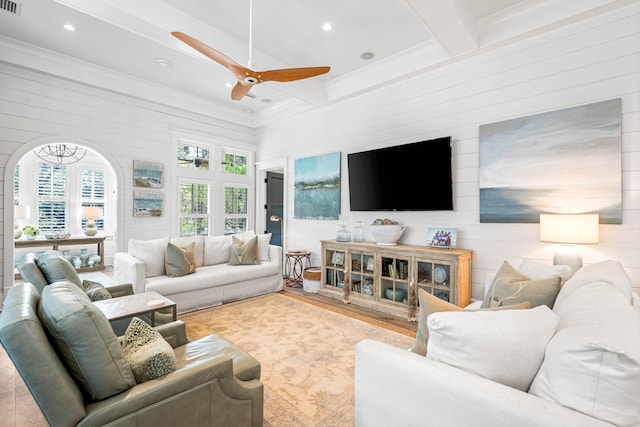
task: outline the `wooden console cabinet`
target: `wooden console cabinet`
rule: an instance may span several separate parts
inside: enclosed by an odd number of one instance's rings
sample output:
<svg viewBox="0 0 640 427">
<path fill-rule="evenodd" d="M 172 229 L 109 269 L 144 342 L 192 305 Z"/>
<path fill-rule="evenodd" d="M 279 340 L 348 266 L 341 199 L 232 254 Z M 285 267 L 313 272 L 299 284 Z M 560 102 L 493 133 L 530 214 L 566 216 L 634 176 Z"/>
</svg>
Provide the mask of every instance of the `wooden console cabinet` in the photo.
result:
<svg viewBox="0 0 640 427">
<path fill-rule="evenodd" d="M 410 287 L 415 286 L 415 296 L 418 289 L 422 289 L 444 300 L 462 307 L 470 304 L 471 250 L 447 249 L 405 245 L 384 246 L 369 242 L 338 242 L 334 240 L 322 240 L 321 244 L 322 252 L 322 270 L 320 294 L 341 300 L 371 309 L 414 320 L 418 309 L 417 298 L 411 298 Z"/>
</svg>

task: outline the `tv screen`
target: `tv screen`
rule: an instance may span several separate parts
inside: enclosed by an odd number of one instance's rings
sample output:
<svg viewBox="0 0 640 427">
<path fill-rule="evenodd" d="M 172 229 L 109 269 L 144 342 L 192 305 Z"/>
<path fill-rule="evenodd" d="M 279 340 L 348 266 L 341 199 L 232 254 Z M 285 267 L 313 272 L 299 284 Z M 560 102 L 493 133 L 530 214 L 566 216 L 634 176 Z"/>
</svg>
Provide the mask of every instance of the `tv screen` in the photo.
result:
<svg viewBox="0 0 640 427">
<path fill-rule="evenodd" d="M 356 153 L 348 154 L 348 163 L 350 210 L 355 211 L 418 211 L 453 210 L 451 152 L 450 137 L 441 138 Z"/>
</svg>

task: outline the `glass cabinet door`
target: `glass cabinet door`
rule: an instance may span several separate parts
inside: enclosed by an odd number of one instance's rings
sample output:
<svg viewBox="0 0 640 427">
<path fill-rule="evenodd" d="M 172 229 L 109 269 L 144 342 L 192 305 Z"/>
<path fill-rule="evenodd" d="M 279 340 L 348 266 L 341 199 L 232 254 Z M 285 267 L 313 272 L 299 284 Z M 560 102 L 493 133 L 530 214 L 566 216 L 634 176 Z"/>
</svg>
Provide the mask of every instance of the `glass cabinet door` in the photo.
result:
<svg viewBox="0 0 640 427">
<path fill-rule="evenodd" d="M 352 251 L 350 254 L 350 258 L 351 262 L 350 266 L 351 292 L 359 294 L 373 297 L 374 291 L 375 256 L 371 253 L 361 252 L 356 252 Z"/>
<path fill-rule="evenodd" d="M 422 289 L 435 296 L 447 302 L 456 303 L 451 286 L 451 279 L 452 269 L 450 264 L 417 259 L 416 262 L 416 269 L 418 289 Z"/>
<path fill-rule="evenodd" d="M 393 302 L 407 304 L 408 300 L 408 294 L 410 278 L 410 262 L 409 258 L 394 257 L 382 255 L 380 259 L 380 286 L 378 298 L 382 301 L 389 302 Z"/>
<path fill-rule="evenodd" d="M 325 275 L 325 286 L 328 286 L 338 288 L 344 288 L 344 276 L 346 252 L 330 249 L 326 249 L 324 254 L 326 262 Z"/>
</svg>

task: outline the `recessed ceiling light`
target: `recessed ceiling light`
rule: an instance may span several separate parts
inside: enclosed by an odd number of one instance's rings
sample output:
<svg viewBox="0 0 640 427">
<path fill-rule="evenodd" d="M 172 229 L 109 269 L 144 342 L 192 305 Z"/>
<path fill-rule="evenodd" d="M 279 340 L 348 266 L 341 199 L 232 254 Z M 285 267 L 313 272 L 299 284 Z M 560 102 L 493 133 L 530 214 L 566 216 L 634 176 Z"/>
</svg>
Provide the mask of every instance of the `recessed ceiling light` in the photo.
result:
<svg viewBox="0 0 640 427">
<path fill-rule="evenodd" d="M 171 65 L 172 65 L 170 61 L 164 58 L 157 58 L 156 61 L 159 66 L 166 68 L 171 67 Z"/>
<path fill-rule="evenodd" d="M 360 57 L 363 60 L 368 60 L 372 59 L 375 55 L 374 53 L 370 52 L 365 52 L 361 54 Z"/>
<path fill-rule="evenodd" d="M 65 24 L 63 25 L 64 29 L 65 29 L 72 32 L 76 31 L 76 27 L 74 25 L 70 24 Z"/>
<path fill-rule="evenodd" d="M 272 101 L 272 100 L 268 98 L 266 98 L 262 99 L 262 102 L 265 103 L 271 103 Z"/>
<path fill-rule="evenodd" d="M 329 32 L 327 31 L 331 31 L 333 29 L 333 25 L 331 23 L 327 22 L 323 24 L 323 30 Z"/>
</svg>

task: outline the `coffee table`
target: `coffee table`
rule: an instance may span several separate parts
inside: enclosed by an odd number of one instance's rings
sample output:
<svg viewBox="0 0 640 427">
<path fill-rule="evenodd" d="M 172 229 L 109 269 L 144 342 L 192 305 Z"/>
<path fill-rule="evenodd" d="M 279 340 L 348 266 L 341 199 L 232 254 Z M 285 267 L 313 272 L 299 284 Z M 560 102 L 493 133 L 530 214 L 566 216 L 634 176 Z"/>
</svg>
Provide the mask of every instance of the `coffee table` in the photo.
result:
<svg viewBox="0 0 640 427">
<path fill-rule="evenodd" d="M 149 313 L 151 318 L 151 326 L 155 326 L 155 315 L 156 311 L 164 309 L 171 308 L 174 322 L 176 319 L 176 303 L 154 291 L 124 296 L 94 302 L 95 306 L 99 308 L 105 315 L 109 321 L 112 321 Z"/>
</svg>

